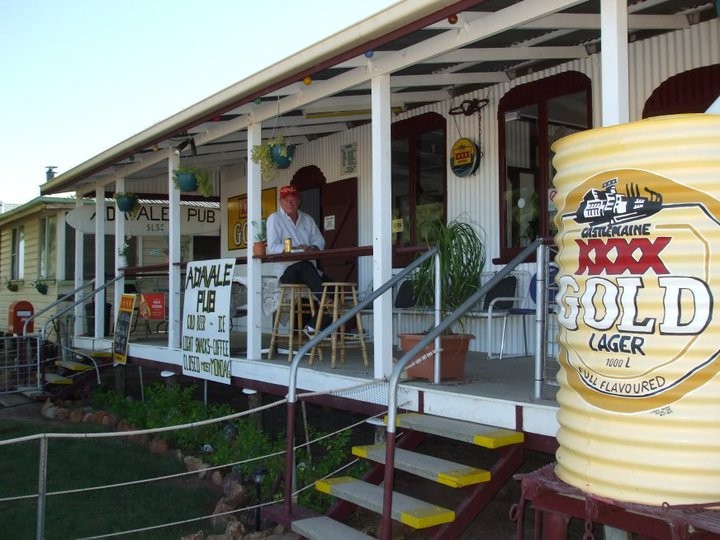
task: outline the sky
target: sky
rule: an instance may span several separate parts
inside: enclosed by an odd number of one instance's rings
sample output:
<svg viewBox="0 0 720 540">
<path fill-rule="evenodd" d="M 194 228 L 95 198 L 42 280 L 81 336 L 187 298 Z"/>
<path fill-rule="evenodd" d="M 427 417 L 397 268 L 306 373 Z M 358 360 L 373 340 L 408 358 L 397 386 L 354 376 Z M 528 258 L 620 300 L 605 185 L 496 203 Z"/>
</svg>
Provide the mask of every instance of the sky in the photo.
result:
<svg viewBox="0 0 720 540">
<path fill-rule="evenodd" d="M 59 175 L 171 115 L 381 10 L 397 0 L 340 1 L 336 0 L 275 0 L 271 2 L 248 0 L 120 0 L 0 0 L 0 119 L 4 128 L 0 131 L 0 153 L 5 161 L 0 169 L 0 202 L 20 205 L 40 195 L 39 186 L 46 181 L 46 166 L 55 166 Z"/>
</svg>

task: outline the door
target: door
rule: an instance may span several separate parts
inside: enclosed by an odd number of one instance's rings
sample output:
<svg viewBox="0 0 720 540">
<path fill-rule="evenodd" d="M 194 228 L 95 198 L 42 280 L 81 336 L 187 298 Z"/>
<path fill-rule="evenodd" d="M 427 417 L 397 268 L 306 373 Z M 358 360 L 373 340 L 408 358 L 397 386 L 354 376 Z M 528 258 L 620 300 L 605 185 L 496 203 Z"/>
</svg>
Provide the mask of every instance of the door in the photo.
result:
<svg viewBox="0 0 720 540">
<path fill-rule="evenodd" d="M 318 224 L 325 237 L 325 249 L 358 247 L 357 177 L 322 185 L 321 196 L 321 219 Z M 343 281 L 358 282 L 358 265 L 357 257 L 325 259 L 322 263 L 324 271 L 335 281 Z"/>
</svg>

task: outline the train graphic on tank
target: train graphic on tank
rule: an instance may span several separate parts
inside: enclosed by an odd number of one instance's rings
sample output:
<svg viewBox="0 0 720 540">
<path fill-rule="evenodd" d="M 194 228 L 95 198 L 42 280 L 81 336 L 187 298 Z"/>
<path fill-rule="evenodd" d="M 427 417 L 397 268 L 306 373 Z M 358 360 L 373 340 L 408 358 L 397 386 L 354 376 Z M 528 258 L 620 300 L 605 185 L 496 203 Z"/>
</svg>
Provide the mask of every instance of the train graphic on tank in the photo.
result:
<svg viewBox="0 0 720 540">
<path fill-rule="evenodd" d="M 618 177 L 603 182 L 602 189 L 591 189 L 587 191 L 575 214 L 575 221 L 579 223 L 588 223 L 592 226 L 630 222 L 650 216 L 661 210 L 663 206 L 662 195 L 647 188 L 645 190 L 647 197 L 640 196 L 640 190 L 637 184 L 627 185 L 625 194 L 617 192 Z"/>
</svg>

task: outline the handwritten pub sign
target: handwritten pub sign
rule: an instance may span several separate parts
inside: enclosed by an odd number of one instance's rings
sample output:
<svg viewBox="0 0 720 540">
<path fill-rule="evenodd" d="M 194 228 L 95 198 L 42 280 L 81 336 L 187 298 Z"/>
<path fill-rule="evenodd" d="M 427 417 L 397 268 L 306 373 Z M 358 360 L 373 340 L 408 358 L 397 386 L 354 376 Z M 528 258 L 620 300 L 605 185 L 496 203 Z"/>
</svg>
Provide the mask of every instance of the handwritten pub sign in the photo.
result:
<svg viewBox="0 0 720 540">
<path fill-rule="evenodd" d="M 182 327 L 183 374 L 226 384 L 231 383 L 230 336 L 230 305 L 232 278 L 234 270 L 235 259 L 217 259 L 215 260 L 197 261 L 188 263 L 185 281 L 184 311 Z"/>
</svg>

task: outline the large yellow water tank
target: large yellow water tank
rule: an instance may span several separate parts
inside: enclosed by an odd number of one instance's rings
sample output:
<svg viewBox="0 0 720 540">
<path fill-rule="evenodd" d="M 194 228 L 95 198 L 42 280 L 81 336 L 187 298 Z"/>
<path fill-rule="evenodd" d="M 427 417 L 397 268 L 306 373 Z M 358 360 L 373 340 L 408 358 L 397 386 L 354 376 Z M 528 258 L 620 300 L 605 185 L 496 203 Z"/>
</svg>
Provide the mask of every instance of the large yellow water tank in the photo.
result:
<svg viewBox="0 0 720 540">
<path fill-rule="evenodd" d="M 720 501 L 720 240 L 720 115 L 692 114 L 659 117 L 617 126 L 590 130 L 564 138 L 554 144 L 557 197 L 559 288 L 557 298 L 560 351 L 557 475 L 564 481 L 594 495 L 651 505 L 702 503 Z"/>
</svg>

